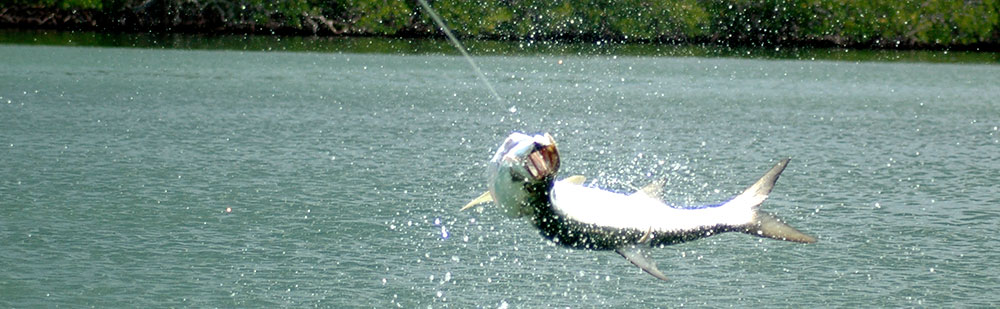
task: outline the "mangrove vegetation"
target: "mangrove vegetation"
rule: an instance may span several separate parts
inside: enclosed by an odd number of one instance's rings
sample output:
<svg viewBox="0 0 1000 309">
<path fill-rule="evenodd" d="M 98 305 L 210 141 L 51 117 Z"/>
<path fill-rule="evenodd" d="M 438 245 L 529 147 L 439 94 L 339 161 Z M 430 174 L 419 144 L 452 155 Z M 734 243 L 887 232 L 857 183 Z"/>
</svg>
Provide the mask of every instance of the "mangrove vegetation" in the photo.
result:
<svg viewBox="0 0 1000 309">
<path fill-rule="evenodd" d="M 546 0 L 438 0 L 430 2 L 458 36 L 465 38 L 512 40 L 559 40 L 589 42 L 650 42 L 734 44 L 752 46 L 808 45 L 894 48 L 996 49 L 1000 44 L 1000 7 L 997 0 L 890 0 L 864 1 L 774 0 L 770 1 L 674 0 L 669 1 L 623 0 L 556 1 Z M 439 36 L 429 17 L 414 0 L 241 0 L 0 0 L 0 27 L 75 29 L 134 32 L 263 33 L 408 37 Z"/>
</svg>

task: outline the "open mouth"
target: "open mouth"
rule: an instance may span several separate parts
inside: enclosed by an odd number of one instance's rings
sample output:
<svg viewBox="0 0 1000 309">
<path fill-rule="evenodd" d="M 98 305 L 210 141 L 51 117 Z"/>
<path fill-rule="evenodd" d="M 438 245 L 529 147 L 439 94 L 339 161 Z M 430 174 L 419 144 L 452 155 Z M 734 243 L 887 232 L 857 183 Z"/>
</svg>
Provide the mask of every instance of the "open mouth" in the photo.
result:
<svg viewBox="0 0 1000 309">
<path fill-rule="evenodd" d="M 550 177 L 554 178 L 560 163 L 558 150 L 554 138 L 549 134 L 539 134 L 531 136 L 515 132 L 510 135 L 498 150 L 491 162 L 513 167 L 512 174 L 518 177 L 530 178 L 534 180 L 542 180 Z"/>
<path fill-rule="evenodd" d="M 545 134 L 546 141 L 543 143 L 535 142 L 535 148 L 527 157 L 524 163 L 525 167 L 534 179 L 540 180 L 553 175 L 558 171 L 559 165 L 559 154 L 554 140 L 549 134 Z"/>
</svg>

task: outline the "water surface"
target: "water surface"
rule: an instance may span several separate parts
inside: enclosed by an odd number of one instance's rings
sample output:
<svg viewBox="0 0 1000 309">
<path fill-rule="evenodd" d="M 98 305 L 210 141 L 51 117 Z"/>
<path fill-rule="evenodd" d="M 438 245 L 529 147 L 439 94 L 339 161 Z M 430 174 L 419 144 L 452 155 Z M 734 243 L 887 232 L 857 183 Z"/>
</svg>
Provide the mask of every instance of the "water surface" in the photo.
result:
<svg viewBox="0 0 1000 309">
<path fill-rule="evenodd" d="M 1000 225 L 1000 101 L 1000 69 L 997 65 L 932 63 L 550 54 L 476 57 L 505 100 L 501 105 L 485 91 L 462 59 L 444 54 L 391 54 L 352 52 L 274 52 L 0 44 L 0 306 L 195 307 L 549 307 L 814 306 L 997 306 Z M 583 174 L 604 188 L 628 192 L 660 177 L 668 180 L 667 200 L 680 204 L 718 202 L 742 190 L 781 157 L 793 158 L 764 208 L 820 239 L 818 244 L 802 245 L 731 233 L 653 251 L 670 282 L 655 280 L 614 253 L 563 249 L 543 240 L 527 222 L 503 217 L 490 208 L 458 213 L 458 208 L 484 190 L 484 164 L 500 141 L 513 130 L 553 132 L 560 145 L 564 175 Z"/>
</svg>

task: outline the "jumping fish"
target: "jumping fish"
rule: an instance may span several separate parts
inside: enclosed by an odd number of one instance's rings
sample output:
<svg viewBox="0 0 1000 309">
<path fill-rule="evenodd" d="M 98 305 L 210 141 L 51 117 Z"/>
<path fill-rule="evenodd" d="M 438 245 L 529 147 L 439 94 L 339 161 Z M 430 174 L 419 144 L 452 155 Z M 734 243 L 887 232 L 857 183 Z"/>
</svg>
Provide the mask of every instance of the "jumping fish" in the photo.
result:
<svg viewBox="0 0 1000 309">
<path fill-rule="evenodd" d="M 769 238 L 802 243 L 813 243 L 817 240 L 788 225 L 773 215 L 760 210 L 761 203 L 767 198 L 779 176 L 790 160 L 782 159 L 756 182 L 738 195 L 722 203 L 696 207 L 675 208 L 665 203 L 658 197 L 663 184 L 655 183 L 630 194 L 617 193 L 584 185 L 584 176 L 574 176 L 556 181 L 560 158 L 555 140 L 548 134 L 529 135 L 515 132 L 508 137 L 496 151 L 488 166 L 488 191 L 464 206 L 463 210 L 479 204 L 493 201 L 510 216 L 528 218 L 544 237 L 567 247 L 596 250 L 613 250 L 641 269 L 659 279 L 667 279 L 647 253 L 651 247 L 675 244 L 733 231 Z"/>
</svg>

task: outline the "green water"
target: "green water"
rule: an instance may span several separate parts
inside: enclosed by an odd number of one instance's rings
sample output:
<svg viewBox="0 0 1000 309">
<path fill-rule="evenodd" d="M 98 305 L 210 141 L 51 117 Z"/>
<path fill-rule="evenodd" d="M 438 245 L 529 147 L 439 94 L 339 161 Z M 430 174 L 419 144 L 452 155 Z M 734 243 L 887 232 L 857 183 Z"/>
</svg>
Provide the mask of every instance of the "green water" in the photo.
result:
<svg viewBox="0 0 1000 309">
<path fill-rule="evenodd" d="M 692 56 L 678 57 L 556 54 L 488 55 L 476 57 L 507 102 L 500 104 L 486 92 L 461 58 L 440 53 L 286 52 L 233 49 L 180 49 L 34 45 L 0 44 L 0 306 L 5 307 L 495 307 L 811 307 L 817 305 L 853 307 L 998 306 L 1000 246 L 1000 66 L 985 64 L 758 59 Z M 820 239 L 818 244 L 800 245 L 732 233 L 654 250 L 653 256 L 672 281 L 660 282 L 611 252 L 568 250 L 544 241 L 527 222 L 503 217 L 493 210 L 458 212 L 458 208 L 484 190 L 484 165 L 500 141 L 511 131 L 551 131 L 560 144 L 564 175 L 584 174 L 606 189 L 628 191 L 661 177 L 668 180 L 667 200 L 681 204 L 716 202 L 742 190 L 781 157 L 794 158 L 764 207 Z"/>
</svg>

